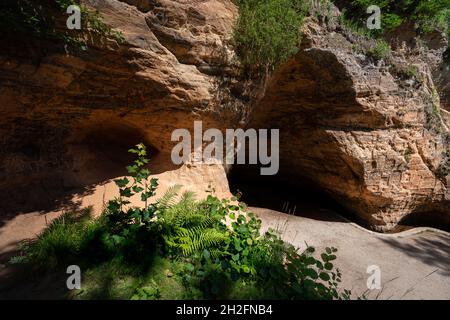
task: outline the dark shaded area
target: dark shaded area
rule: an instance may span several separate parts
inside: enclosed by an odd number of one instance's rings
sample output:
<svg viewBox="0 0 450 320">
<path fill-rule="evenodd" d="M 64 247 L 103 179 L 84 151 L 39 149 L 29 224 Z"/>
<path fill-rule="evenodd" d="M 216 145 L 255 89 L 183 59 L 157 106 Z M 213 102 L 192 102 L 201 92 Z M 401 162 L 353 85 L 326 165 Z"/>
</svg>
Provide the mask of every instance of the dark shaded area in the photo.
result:
<svg viewBox="0 0 450 320">
<path fill-rule="evenodd" d="M 344 221 L 339 215 L 353 220 L 357 218 L 346 210 L 323 190 L 319 188 L 306 178 L 298 179 L 298 183 L 294 184 L 285 176 L 281 175 L 269 176 L 264 176 L 260 175 L 258 166 L 252 166 L 236 165 L 232 169 L 229 175 L 229 180 L 230 188 L 233 194 L 242 193 L 241 200 L 251 207 L 255 207 L 266 208 L 286 213 L 323 221 Z M 331 213 L 338 213 L 338 215 Z"/>
<path fill-rule="evenodd" d="M 73 199 L 74 195 L 86 196 L 93 193 L 97 185 L 114 178 L 127 174 L 126 166 L 130 165 L 135 158 L 127 151 L 137 144 L 142 142 L 147 146 L 150 159 L 153 160 L 159 156 L 159 151 L 146 139 L 144 134 L 138 129 L 110 121 L 103 121 L 72 131 L 73 135 L 69 137 L 67 128 L 63 126 L 59 127 L 48 126 L 37 121 L 23 120 L 11 127 L 10 134 L 1 147 L 2 154 L 0 158 L 0 191 L 0 227 L 17 215 L 29 212 L 40 212 L 44 213 L 56 210 L 77 211 L 81 204 Z M 167 169 L 150 163 L 152 173 L 159 173 Z"/>
<path fill-rule="evenodd" d="M 450 276 L 450 239 L 447 235 L 440 234 L 432 239 L 429 239 L 422 237 L 415 239 L 413 243 L 403 243 L 391 238 L 380 239 L 402 253 L 412 257 L 428 265 L 439 269 L 438 272 L 446 276 Z"/>
<path fill-rule="evenodd" d="M 75 166 L 74 175 L 85 174 L 90 174 L 84 179 L 88 184 L 108 179 L 115 176 L 127 175 L 126 167 L 132 163 L 135 159 L 134 155 L 127 151 L 139 143 L 144 143 L 147 148 L 148 157 L 155 158 L 160 153 L 146 138 L 143 132 L 137 128 L 131 127 L 121 123 L 116 123 L 112 121 L 106 121 L 106 123 L 99 123 L 87 129 L 81 129 L 85 134 L 81 141 L 73 144 L 74 150 L 71 158 L 79 157 L 88 159 L 79 164 L 79 167 Z M 89 161 L 89 159 L 95 159 L 95 161 Z"/>
<path fill-rule="evenodd" d="M 450 218 L 443 212 L 436 210 L 421 212 L 414 212 L 410 214 L 401 220 L 399 224 L 401 226 L 410 227 L 410 228 L 422 226 L 423 227 L 430 227 L 450 232 Z"/>
<path fill-rule="evenodd" d="M 44 123 L 38 119 L 29 119 L 18 117 L 2 128 L 2 133 L 4 138 L 0 144 L 0 226 L 21 212 L 49 210 L 64 204 L 77 205 L 69 202 L 70 194 L 88 191 L 73 184 L 69 183 L 67 175 L 70 163 L 65 156 L 67 149 L 64 143 L 67 132 L 64 126 L 59 127 Z"/>
<path fill-rule="evenodd" d="M 241 200 L 252 207 L 266 208 L 277 211 L 321 221 L 338 222 L 344 221 L 343 217 L 365 228 L 370 229 L 365 221 L 343 206 L 333 198 L 332 194 L 321 188 L 308 178 L 299 178 L 293 183 L 292 177 L 282 170 L 276 176 L 260 176 L 259 166 L 241 165 L 235 165 L 231 170 L 228 177 L 231 190 L 233 194 L 242 194 Z M 441 211 L 428 208 L 421 208 L 421 210 L 412 213 L 402 219 L 396 227 L 387 233 L 397 233 L 418 227 L 430 227 L 450 232 L 450 225 L 448 216 Z"/>
<path fill-rule="evenodd" d="M 30 300 L 52 300 L 56 299 L 60 300 L 66 298 L 69 291 L 66 286 L 66 282 L 68 275 L 63 269 L 55 270 L 48 270 L 33 268 L 29 268 L 29 266 L 19 265 L 12 265 L 0 271 L 0 300 L 15 300 L 19 299 Z"/>
</svg>

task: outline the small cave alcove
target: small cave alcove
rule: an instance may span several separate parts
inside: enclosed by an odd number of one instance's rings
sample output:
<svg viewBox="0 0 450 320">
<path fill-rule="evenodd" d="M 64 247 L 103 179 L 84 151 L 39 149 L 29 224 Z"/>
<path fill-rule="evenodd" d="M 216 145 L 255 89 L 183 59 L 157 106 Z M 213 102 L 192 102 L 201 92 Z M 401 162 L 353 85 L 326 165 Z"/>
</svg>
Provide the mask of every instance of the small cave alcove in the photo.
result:
<svg viewBox="0 0 450 320">
<path fill-rule="evenodd" d="M 132 163 L 135 158 L 135 156 L 127 151 L 142 142 L 147 148 L 148 157 L 154 159 L 158 157 L 159 151 L 146 137 L 145 133 L 139 129 L 122 123 L 108 122 L 110 123 L 98 123 L 88 128 L 83 129 L 83 136 L 79 138 L 69 145 L 69 153 L 72 163 L 72 176 L 77 185 L 89 185 L 99 183 L 103 181 L 127 174 L 126 167 Z"/>
<path fill-rule="evenodd" d="M 131 164 L 135 157 L 127 151 L 134 146 L 142 142 L 147 146 L 147 150 L 152 159 L 159 157 L 159 151 L 153 146 L 139 129 L 119 123 L 103 121 L 79 128 L 72 128 L 68 137 L 58 131 L 42 130 L 40 135 L 35 134 L 34 139 L 18 136 L 18 147 L 16 151 L 7 155 L 16 161 L 17 173 L 10 177 L 13 188 L 6 186 L 1 188 L 2 192 L 1 197 L 4 201 L 5 205 L 0 208 L 1 219 L 9 219 L 19 213 L 34 212 L 49 212 L 63 208 L 73 208 L 78 205 L 72 201 L 74 195 L 87 195 L 93 192 L 95 186 L 113 178 L 127 174 L 126 166 Z"/>
</svg>

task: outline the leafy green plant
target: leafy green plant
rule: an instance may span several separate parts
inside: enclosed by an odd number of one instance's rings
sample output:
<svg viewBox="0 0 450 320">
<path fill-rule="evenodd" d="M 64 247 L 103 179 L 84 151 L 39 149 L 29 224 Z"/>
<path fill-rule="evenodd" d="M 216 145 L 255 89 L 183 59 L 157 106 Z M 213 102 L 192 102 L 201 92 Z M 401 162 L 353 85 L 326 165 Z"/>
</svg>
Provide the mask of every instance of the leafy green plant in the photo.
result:
<svg viewBox="0 0 450 320">
<path fill-rule="evenodd" d="M 246 75 L 251 76 L 258 75 L 272 71 L 276 66 L 286 60 L 297 52 L 300 42 L 301 28 L 303 19 L 306 11 L 305 2 L 298 0 L 268 0 L 264 1 L 256 0 L 234 0 L 239 8 L 239 18 L 235 26 L 233 36 L 233 43 L 242 66 Z"/>
<path fill-rule="evenodd" d="M 391 52 L 391 48 L 389 44 L 385 41 L 381 39 L 380 39 L 376 41 L 375 45 L 374 45 L 367 51 L 367 55 L 378 61 L 378 60 L 382 60 L 389 56 Z"/>
<path fill-rule="evenodd" d="M 300 252 L 291 245 L 286 243 L 272 230 L 264 234 L 260 234 L 261 222 L 238 198 L 220 200 L 211 194 L 203 201 L 195 201 L 193 192 L 185 192 L 178 197 L 180 186 L 171 187 L 158 201 L 149 202 L 154 195 L 159 181 L 150 177 L 146 148 L 142 143 L 130 150 L 137 158 L 127 169 L 131 176 L 114 180 L 119 189 L 119 196 L 109 202 L 103 215 L 93 220 L 87 214 L 65 215 L 55 221 L 32 243 L 22 247 L 22 255 L 12 260 L 17 263 L 36 263 L 43 265 L 63 266 L 69 262 L 79 264 L 83 262 L 84 277 L 88 284 L 77 297 L 91 298 L 106 297 L 130 297 L 134 299 L 159 299 L 163 297 L 174 297 L 166 292 L 176 290 L 179 298 L 224 298 L 237 297 L 247 299 L 262 298 L 285 299 L 350 299 L 350 291 L 339 292 L 338 286 L 341 281 L 341 272 L 334 267 L 336 249 L 327 247 L 317 260 L 313 255 L 315 250 L 309 247 L 306 251 Z M 142 202 L 142 206 L 132 206 L 136 198 Z M 141 276 L 153 272 L 150 279 Z M 161 267 L 153 270 L 155 263 Z"/>
<path fill-rule="evenodd" d="M 105 243 L 110 247 L 121 248 L 129 258 L 133 257 L 139 259 L 141 253 L 146 252 L 149 248 L 154 247 L 155 241 L 152 231 L 152 219 L 154 216 L 157 208 L 156 204 L 149 204 L 148 201 L 150 197 L 154 196 L 158 183 L 157 179 L 153 178 L 149 180 L 150 172 L 146 167 L 148 163 L 146 147 L 142 144 L 138 144 L 135 148 L 129 150 L 129 152 L 135 154 L 137 158 L 132 165 L 128 166 L 127 170 L 131 178 L 125 177 L 114 181 L 119 189 L 119 196 L 114 199 L 109 201 L 104 215 L 108 229 L 108 233 L 104 237 Z M 137 195 L 144 205 L 141 207 L 132 206 L 131 198 Z"/>
<path fill-rule="evenodd" d="M 443 29 L 447 29 L 449 25 L 449 16 L 450 0 L 435 0 L 431 1 L 425 0 L 336 0 L 335 2 L 342 8 L 346 9 L 349 15 L 349 18 L 361 25 L 365 25 L 367 17 L 366 9 L 372 5 L 376 5 L 381 8 L 382 16 L 382 31 L 374 34 L 379 35 L 384 32 L 393 30 L 399 27 L 403 22 L 410 22 L 414 23 L 419 31 L 424 32 L 429 32 L 437 28 Z"/>
<path fill-rule="evenodd" d="M 237 278 L 238 274 L 251 274 L 255 275 L 257 272 L 253 254 L 256 253 L 254 246 L 257 245 L 260 238 L 259 230 L 261 225 L 261 221 L 255 217 L 254 213 L 243 214 L 240 206 L 237 218 L 236 215 L 235 210 L 231 211 L 228 215 L 231 220 L 232 233 L 225 243 L 225 249 L 231 258 L 227 261 L 223 261 L 222 265 L 229 271 L 233 278 Z M 238 208 L 230 208 L 234 209 Z"/>
<path fill-rule="evenodd" d="M 14 37 L 18 35 L 31 36 L 31 40 L 42 39 L 85 47 L 87 44 L 85 38 L 85 31 L 89 30 L 100 35 L 114 39 L 119 43 L 124 43 L 125 41 L 121 33 L 108 26 L 101 18 L 99 12 L 89 9 L 81 4 L 79 0 L 43 0 L 39 1 L 25 0 L 3 0 L 0 5 L 0 30 L 5 34 Z M 81 10 L 81 14 L 82 30 L 78 32 L 73 30 L 68 30 L 65 25 L 65 20 L 68 16 L 65 10 L 71 5 L 78 5 Z"/>
</svg>

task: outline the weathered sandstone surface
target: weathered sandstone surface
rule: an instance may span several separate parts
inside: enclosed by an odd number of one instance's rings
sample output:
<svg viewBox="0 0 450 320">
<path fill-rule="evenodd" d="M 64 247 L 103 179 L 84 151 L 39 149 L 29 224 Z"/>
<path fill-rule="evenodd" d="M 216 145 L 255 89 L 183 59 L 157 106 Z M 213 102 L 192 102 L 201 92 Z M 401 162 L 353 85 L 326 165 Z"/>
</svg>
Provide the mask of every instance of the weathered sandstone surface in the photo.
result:
<svg viewBox="0 0 450 320">
<path fill-rule="evenodd" d="M 219 79 L 212 71 L 222 67 L 225 52 L 215 53 L 218 49 L 225 49 L 222 42 L 230 33 L 237 11 L 229 1 L 163 1 L 158 7 L 153 3 L 148 9 L 118 1 L 87 1 L 89 5 L 99 10 L 106 22 L 123 33 L 126 43 L 121 45 L 114 40 L 90 35 L 88 50 L 68 54 L 59 48 L 48 47 L 44 54 L 24 40 L 2 47 L 0 59 L 0 98 L 3 116 L 1 120 L 0 187 L 5 201 L 1 201 L 3 214 L 25 211 L 51 209 L 65 203 L 71 204 L 73 193 L 88 195 L 94 192 L 97 184 L 127 173 L 123 169 L 131 159 L 127 155 L 127 148 L 142 141 L 151 146 L 152 169 L 155 174 L 183 169 L 171 165 L 170 152 L 172 147 L 171 134 L 175 128 L 192 128 L 194 120 L 202 120 L 205 126 L 220 128 L 233 128 L 243 121 L 246 110 L 241 101 L 229 94 L 228 88 L 218 88 Z M 211 181 L 218 191 L 228 187 L 225 177 L 208 169 L 191 170 L 193 191 L 203 192 Z M 185 182 L 186 171 L 177 171 L 180 182 Z M 217 166 L 223 174 L 223 166 Z M 172 175 L 169 181 L 176 183 Z"/>
<path fill-rule="evenodd" d="M 280 129 L 280 181 L 307 179 L 328 192 L 369 226 L 380 231 L 389 230 L 409 214 L 422 213 L 450 224 L 449 163 L 448 60 L 444 59 L 445 44 L 420 52 L 398 46 L 389 63 L 374 63 L 364 52 L 355 50 L 360 41 L 336 25 L 310 20 L 306 23 L 302 48 L 297 55 L 282 65 L 260 86 L 256 80 L 252 86 L 238 78 L 233 50 L 227 45 L 238 10 L 230 0 L 125 0 L 90 0 L 86 4 L 99 10 L 105 21 L 124 35 L 125 44 L 91 35 L 88 50 L 68 54 L 60 49 L 49 47 L 45 54 L 30 46 L 11 44 L 0 49 L 0 103 L 3 113 L 0 122 L 0 189 L 3 198 L 1 212 L 3 216 L 38 210 L 53 210 L 62 205 L 99 203 L 94 200 L 103 197 L 106 181 L 126 173 L 122 170 L 129 161 L 125 150 L 141 140 L 152 147 L 152 168 L 166 187 L 178 182 L 201 194 L 212 184 L 219 196 L 229 196 L 225 172 L 221 165 L 173 166 L 170 160 L 172 130 L 179 128 L 192 128 L 194 120 L 203 120 L 203 128 L 231 128 L 244 127 Z M 398 74 L 399 66 L 414 66 L 414 77 L 406 78 Z M 439 115 L 440 96 L 443 102 Z"/>
<path fill-rule="evenodd" d="M 439 98 L 431 76 L 432 72 L 430 65 L 423 61 L 420 54 L 399 49 L 392 54 L 390 64 L 375 63 L 365 54 L 354 49 L 363 45 L 339 27 L 331 24 L 324 26 L 311 21 L 306 23 L 302 51 L 278 69 L 269 81 L 265 95 L 253 105 L 250 127 L 280 127 L 280 173 L 292 181 L 305 177 L 322 187 L 349 209 L 357 214 L 367 226 L 379 230 L 387 230 L 393 227 L 403 218 L 409 215 L 422 213 L 450 223 L 448 155 L 449 141 L 448 124 L 439 115 Z M 418 75 L 410 79 L 402 79 L 398 74 L 397 65 L 415 67 Z M 446 47 L 427 52 L 439 61 Z M 443 115 L 446 110 L 440 110 Z"/>
</svg>

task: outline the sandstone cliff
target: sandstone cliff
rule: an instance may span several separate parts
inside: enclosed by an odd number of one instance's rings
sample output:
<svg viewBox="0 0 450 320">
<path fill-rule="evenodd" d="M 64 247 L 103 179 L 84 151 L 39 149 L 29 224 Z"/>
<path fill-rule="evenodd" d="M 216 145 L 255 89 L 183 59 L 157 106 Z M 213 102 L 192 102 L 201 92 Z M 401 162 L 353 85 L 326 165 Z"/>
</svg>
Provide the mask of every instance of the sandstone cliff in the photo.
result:
<svg viewBox="0 0 450 320">
<path fill-rule="evenodd" d="M 278 69 L 270 80 L 264 96 L 254 104 L 250 125 L 255 127 L 281 127 L 281 175 L 285 174 L 291 180 L 306 177 L 328 191 L 345 206 L 356 213 L 371 227 L 378 230 L 387 230 L 395 226 L 402 218 L 412 213 L 426 212 L 449 223 L 448 162 L 449 137 L 447 124 L 442 119 L 449 113 L 444 109 L 439 110 L 439 98 L 431 76 L 433 66 L 425 61 L 425 54 L 409 48 L 400 48 L 393 52 L 388 62 L 374 61 L 365 53 L 371 44 L 365 43 L 339 26 L 331 24 L 325 25 L 312 20 L 306 23 L 302 51 Z M 417 67 L 417 75 L 406 80 L 401 74 L 401 68 Z M 446 46 L 425 53 L 440 61 Z"/>
<path fill-rule="evenodd" d="M 280 182 L 306 178 L 329 193 L 372 228 L 382 231 L 389 230 L 409 214 L 421 212 L 450 223 L 449 164 L 448 60 L 445 56 L 446 41 L 433 41 L 438 45 L 412 46 L 405 41 L 399 44 L 388 61 L 375 62 L 366 53 L 370 45 L 337 24 L 310 18 L 305 24 L 302 46 L 298 54 L 282 65 L 265 81 L 244 82 L 236 72 L 236 59 L 228 43 L 238 11 L 231 0 L 138 1 L 92 0 L 86 4 L 99 10 L 105 21 L 124 35 L 125 43 L 121 44 L 112 39 L 91 38 L 88 50 L 70 54 L 52 47 L 36 60 L 36 48 L 11 44 L 0 51 L 0 102 L 2 107 L 0 165 L 0 188 L 8 204 L 2 211 L 6 213 L 51 209 L 72 201 L 74 193 L 81 197 L 96 193 L 97 185 L 124 173 L 122 169 L 129 159 L 125 155 L 128 147 L 142 140 L 152 147 L 155 174 L 166 174 L 169 182 L 182 182 L 201 192 L 211 183 L 224 195 L 229 194 L 223 168 L 215 166 L 213 170 L 190 167 L 175 168 L 170 162 L 171 132 L 177 128 L 192 128 L 194 119 L 202 119 L 205 127 L 222 129 L 242 127 L 280 128 Z M 408 66 L 414 66 L 414 75 L 405 71 Z"/>
<path fill-rule="evenodd" d="M 225 88 L 219 88 L 219 78 L 213 75 L 215 69 L 222 68 L 224 55 L 222 42 L 230 33 L 237 11 L 228 1 L 191 2 L 167 1 L 148 7 L 116 1 L 88 1 L 87 5 L 100 10 L 105 22 L 121 31 L 126 43 L 121 45 L 113 39 L 88 35 L 88 50 L 67 53 L 59 47 L 45 43 L 46 51 L 43 55 L 36 46 L 28 45 L 26 39 L 11 42 L 1 50 L 0 99 L 2 107 L 1 134 L 0 188 L 5 199 L 5 213 L 56 208 L 63 197 L 70 204 L 73 193 L 84 195 L 94 193 L 95 185 L 125 173 L 124 166 L 131 160 L 125 155 L 130 146 L 141 141 L 152 147 L 153 171 L 159 173 L 178 169 L 170 163 L 171 133 L 175 128 L 191 128 L 195 119 L 202 119 L 205 125 L 218 128 L 237 127 L 245 116 L 246 107 Z M 193 181 L 206 180 L 204 185 L 190 184 L 200 191 L 205 191 L 209 179 L 214 183 L 218 176 L 199 177 L 207 171 L 193 173 Z M 228 188 L 225 181 L 219 180 L 217 189 Z"/>
</svg>

